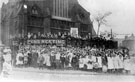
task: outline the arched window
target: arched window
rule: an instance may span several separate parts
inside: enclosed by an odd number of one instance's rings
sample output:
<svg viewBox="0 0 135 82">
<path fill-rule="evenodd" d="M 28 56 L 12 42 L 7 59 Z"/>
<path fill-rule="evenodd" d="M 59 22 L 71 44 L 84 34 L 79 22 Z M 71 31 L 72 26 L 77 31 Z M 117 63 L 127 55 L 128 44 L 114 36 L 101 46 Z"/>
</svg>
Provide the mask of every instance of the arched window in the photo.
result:
<svg viewBox="0 0 135 82">
<path fill-rule="evenodd" d="M 32 14 L 37 15 L 38 15 L 38 8 L 35 6 L 33 6 L 32 9 Z"/>
</svg>

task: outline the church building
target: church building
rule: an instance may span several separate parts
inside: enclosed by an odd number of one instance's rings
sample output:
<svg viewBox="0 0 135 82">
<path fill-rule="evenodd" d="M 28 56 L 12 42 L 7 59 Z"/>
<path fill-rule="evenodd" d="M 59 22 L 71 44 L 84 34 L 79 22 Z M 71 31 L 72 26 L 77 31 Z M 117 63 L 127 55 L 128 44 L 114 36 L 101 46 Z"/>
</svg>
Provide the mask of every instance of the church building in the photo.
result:
<svg viewBox="0 0 135 82">
<path fill-rule="evenodd" d="M 48 33 L 48 32 L 52 33 L 56 33 L 56 34 L 60 32 L 63 33 L 69 33 L 71 28 L 77 28 L 78 30 L 78 34 L 83 37 L 84 36 L 88 34 L 95 35 L 97 35 L 96 34 L 93 28 L 93 25 L 90 19 L 90 12 L 86 11 L 79 3 L 78 0 L 9 0 L 7 4 L 5 4 L 3 3 L 1 10 L 1 35 L 2 43 L 5 44 L 9 45 L 10 43 L 10 39 L 12 39 L 16 37 L 23 37 L 29 33 L 39 33 L 37 32 L 44 33 Z"/>
</svg>

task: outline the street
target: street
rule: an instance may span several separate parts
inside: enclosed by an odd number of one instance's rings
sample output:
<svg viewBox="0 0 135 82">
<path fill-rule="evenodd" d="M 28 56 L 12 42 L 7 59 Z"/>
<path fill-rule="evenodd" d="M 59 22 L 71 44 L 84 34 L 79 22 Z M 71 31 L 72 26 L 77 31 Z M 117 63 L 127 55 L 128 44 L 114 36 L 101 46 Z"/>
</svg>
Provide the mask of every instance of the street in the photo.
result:
<svg viewBox="0 0 135 82">
<path fill-rule="evenodd" d="M 3 79 L 3 80 L 7 81 L 9 80 L 11 82 L 13 80 L 14 82 L 19 80 L 20 81 L 37 81 L 35 82 L 44 81 L 52 81 L 50 82 L 59 81 L 57 82 L 62 81 L 62 82 L 64 81 L 68 81 L 68 82 L 73 81 L 86 82 L 88 81 L 91 82 L 89 81 L 94 82 L 92 81 L 97 82 L 116 82 L 118 81 L 125 82 L 129 81 L 127 82 L 133 82 L 135 80 L 135 76 L 133 75 L 124 75 L 108 74 L 101 74 L 88 72 L 80 71 L 74 71 L 68 70 L 70 71 L 65 70 L 67 71 L 57 70 L 45 70 L 47 69 L 42 70 L 29 68 L 28 69 L 24 68 L 20 69 L 13 69 L 13 72 L 8 77 Z"/>
</svg>

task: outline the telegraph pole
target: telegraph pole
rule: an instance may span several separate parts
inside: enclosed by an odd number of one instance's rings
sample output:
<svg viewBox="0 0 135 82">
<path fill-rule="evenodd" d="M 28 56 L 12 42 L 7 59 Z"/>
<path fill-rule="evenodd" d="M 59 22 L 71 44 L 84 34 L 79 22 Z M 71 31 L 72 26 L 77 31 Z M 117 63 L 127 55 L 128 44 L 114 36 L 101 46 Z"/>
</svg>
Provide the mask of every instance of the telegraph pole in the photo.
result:
<svg viewBox="0 0 135 82">
<path fill-rule="evenodd" d="M 113 35 L 112 30 L 111 28 L 111 39 L 113 39 Z"/>
</svg>

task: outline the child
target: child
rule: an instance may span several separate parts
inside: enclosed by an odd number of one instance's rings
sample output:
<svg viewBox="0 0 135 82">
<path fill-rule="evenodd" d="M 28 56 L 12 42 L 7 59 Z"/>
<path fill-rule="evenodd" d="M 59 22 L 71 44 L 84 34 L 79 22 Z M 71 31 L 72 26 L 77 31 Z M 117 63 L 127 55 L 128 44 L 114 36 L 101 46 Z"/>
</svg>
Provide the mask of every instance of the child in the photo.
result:
<svg viewBox="0 0 135 82">
<path fill-rule="evenodd" d="M 43 61 L 44 63 L 43 51 L 40 55 L 39 53 L 37 64 L 38 62 L 39 68 L 39 69 L 43 69 Z"/>
<path fill-rule="evenodd" d="M 118 55 L 114 53 L 113 54 L 113 59 L 114 71 L 116 74 L 118 71 L 119 66 L 118 61 Z"/>
<path fill-rule="evenodd" d="M 124 63 L 122 54 L 120 53 L 119 52 L 119 57 L 118 61 L 119 65 L 119 73 L 122 73 L 124 66 L 124 64 L 122 63 Z"/>
<path fill-rule="evenodd" d="M 107 67 L 107 61 L 108 63 L 107 58 L 105 54 L 102 54 L 102 63 L 103 67 L 102 70 L 105 74 L 106 73 L 108 68 Z"/>
<path fill-rule="evenodd" d="M 92 62 L 91 55 L 88 57 L 88 61 L 87 66 L 88 71 L 93 71 L 93 66 Z"/>
<path fill-rule="evenodd" d="M 113 60 L 113 59 L 111 55 L 112 54 L 108 55 L 107 59 L 108 61 L 108 72 L 111 73 L 112 73 L 112 70 L 114 69 Z"/>
<path fill-rule="evenodd" d="M 19 51 L 16 57 L 16 64 L 19 68 L 20 67 L 23 65 L 24 55 L 23 56 L 22 51 Z"/>
<path fill-rule="evenodd" d="M 28 63 L 28 53 L 26 51 L 24 54 L 24 65 L 26 66 Z"/>
<path fill-rule="evenodd" d="M 84 63 L 82 56 L 81 56 L 79 60 L 79 69 L 82 70 L 84 66 L 83 61 Z"/>
<path fill-rule="evenodd" d="M 96 72 L 97 71 L 96 67 L 97 69 L 96 65 L 97 61 L 96 63 L 96 57 L 94 52 L 92 55 L 92 58 L 93 70 L 94 71 Z"/>
<path fill-rule="evenodd" d="M 127 55 L 124 60 L 124 69 L 126 73 L 130 73 L 130 59 Z"/>
<path fill-rule="evenodd" d="M 102 59 L 100 54 L 99 53 L 97 57 L 98 67 L 98 71 L 101 72 L 102 70 Z"/>
</svg>

